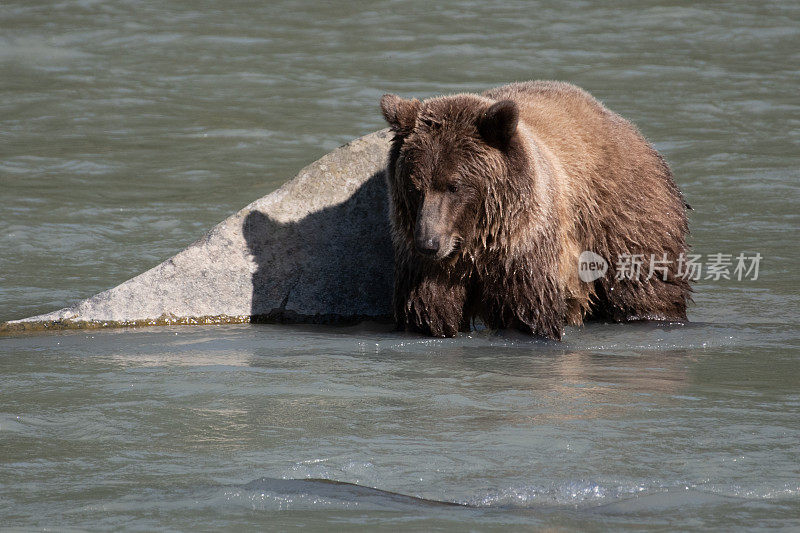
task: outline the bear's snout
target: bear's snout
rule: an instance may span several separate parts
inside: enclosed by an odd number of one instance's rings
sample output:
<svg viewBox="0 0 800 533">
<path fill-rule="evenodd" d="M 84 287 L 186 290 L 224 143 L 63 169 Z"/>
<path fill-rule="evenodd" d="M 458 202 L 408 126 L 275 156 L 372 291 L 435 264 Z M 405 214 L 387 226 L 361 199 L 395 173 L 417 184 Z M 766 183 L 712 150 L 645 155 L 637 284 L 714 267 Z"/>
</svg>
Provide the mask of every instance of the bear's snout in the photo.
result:
<svg viewBox="0 0 800 533">
<path fill-rule="evenodd" d="M 448 211 L 446 203 L 441 195 L 433 194 L 427 194 L 424 200 L 417 218 L 414 234 L 414 241 L 417 251 L 422 255 L 437 259 L 441 259 L 451 251 L 449 244 L 450 239 L 448 221 Z"/>
<path fill-rule="evenodd" d="M 433 237 L 421 237 L 418 235 L 415 242 L 417 248 L 420 253 L 424 255 L 431 256 L 435 256 L 438 252 L 440 248 L 439 240 Z"/>
</svg>

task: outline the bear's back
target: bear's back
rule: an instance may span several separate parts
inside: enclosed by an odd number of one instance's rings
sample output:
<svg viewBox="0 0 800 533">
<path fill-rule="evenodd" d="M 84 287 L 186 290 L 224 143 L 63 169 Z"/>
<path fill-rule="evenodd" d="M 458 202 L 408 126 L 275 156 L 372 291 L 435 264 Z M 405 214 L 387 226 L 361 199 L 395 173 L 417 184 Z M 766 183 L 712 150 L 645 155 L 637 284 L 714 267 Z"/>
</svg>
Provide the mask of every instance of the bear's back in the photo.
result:
<svg viewBox="0 0 800 533">
<path fill-rule="evenodd" d="M 532 134 L 556 156 L 575 185 L 593 180 L 610 163 L 606 160 L 618 151 L 620 147 L 627 145 L 635 150 L 649 151 L 649 147 L 633 125 L 609 110 L 587 92 L 569 83 L 554 81 L 531 81 L 514 83 L 486 91 L 483 95 L 496 101 L 508 99 L 516 102 L 520 110 L 520 119 Z"/>
<path fill-rule="evenodd" d="M 518 103 L 521 121 L 539 145 L 545 145 L 565 174 L 549 181 L 558 191 L 563 239 L 562 276 L 567 294 L 568 322 L 579 323 L 579 307 L 570 305 L 570 296 L 584 308 L 588 305 L 586 290 L 595 287 L 581 282 L 573 268 L 582 250 L 594 251 L 614 264 L 624 255 L 639 255 L 646 258 L 667 256 L 674 260 L 686 250 L 687 221 L 684 200 L 664 160 L 632 123 L 608 109 L 584 90 L 565 82 L 534 81 L 511 84 L 487 91 L 482 95 L 496 101 L 508 99 Z M 666 283 L 653 279 L 647 288 L 603 278 L 596 287 L 600 290 L 593 315 L 611 317 L 616 320 L 639 316 L 684 318 L 689 289 L 686 280 L 676 279 Z"/>
<path fill-rule="evenodd" d="M 486 91 L 482 95 L 497 101 L 507 99 L 517 102 L 520 110 L 520 119 L 539 143 L 545 146 L 557 159 L 567 178 L 560 183 L 567 189 L 563 191 L 574 209 L 593 208 L 593 216 L 601 218 L 614 215 L 625 207 L 638 204 L 639 208 L 627 212 L 628 221 L 639 222 L 667 209 L 674 215 L 664 227 L 667 231 L 676 223 L 681 226 L 685 219 L 683 213 L 684 201 L 672 178 L 671 172 L 662 158 L 633 124 L 604 106 L 587 92 L 569 83 L 553 81 L 532 81 L 514 83 Z"/>
</svg>

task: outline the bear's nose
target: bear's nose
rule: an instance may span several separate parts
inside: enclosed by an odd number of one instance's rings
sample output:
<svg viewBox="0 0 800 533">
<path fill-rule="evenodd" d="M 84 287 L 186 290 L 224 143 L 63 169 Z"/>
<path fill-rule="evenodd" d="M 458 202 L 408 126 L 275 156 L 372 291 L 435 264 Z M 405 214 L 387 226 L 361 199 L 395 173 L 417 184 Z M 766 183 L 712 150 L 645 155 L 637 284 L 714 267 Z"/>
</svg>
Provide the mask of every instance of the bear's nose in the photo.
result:
<svg viewBox="0 0 800 533">
<path fill-rule="evenodd" d="M 427 255 L 435 255 L 439 250 L 439 243 L 437 239 L 431 238 L 425 239 L 417 239 L 416 245 L 420 253 Z"/>
</svg>

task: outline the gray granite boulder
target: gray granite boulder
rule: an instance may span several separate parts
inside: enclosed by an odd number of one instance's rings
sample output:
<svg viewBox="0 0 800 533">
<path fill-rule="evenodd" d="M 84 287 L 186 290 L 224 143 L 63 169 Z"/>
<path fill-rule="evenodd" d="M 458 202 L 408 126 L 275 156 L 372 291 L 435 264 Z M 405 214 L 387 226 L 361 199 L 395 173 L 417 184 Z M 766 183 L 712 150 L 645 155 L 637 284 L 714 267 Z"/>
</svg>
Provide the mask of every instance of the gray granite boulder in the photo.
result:
<svg viewBox="0 0 800 533">
<path fill-rule="evenodd" d="M 389 319 L 393 268 L 392 250 L 389 232 L 387 191 L 383 173 L 391 135 L 385 129 L 350 142 L 303 169 L 293 180 L 221 222 L 189 247 L 159 265 L 119 285 L 65 309 L 0 325 L 0 331 L 7 332 L 64 328 L 243 322 L 251 321 L 325 323 L 351 323 L 366 319 Z"/>
</svg>

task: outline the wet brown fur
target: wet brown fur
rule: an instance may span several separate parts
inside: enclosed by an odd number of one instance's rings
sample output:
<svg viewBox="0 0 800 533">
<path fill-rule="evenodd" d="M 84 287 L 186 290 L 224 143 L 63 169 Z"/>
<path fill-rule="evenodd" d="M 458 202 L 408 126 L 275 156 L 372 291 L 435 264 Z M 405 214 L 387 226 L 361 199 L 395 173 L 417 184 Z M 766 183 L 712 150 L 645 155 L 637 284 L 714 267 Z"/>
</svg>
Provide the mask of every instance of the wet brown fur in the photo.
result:
<svg viewBox="0 0 800 533">
<path fill-rule="evenodd" d="M 452 336 L 469 329 L 472 318 L 480 317 L 489 328 L 514 328 L 552 339 L 561 339 L 565 324 L 580 325 L 587 317 L 611 320 L 685 320 L 690 288 L 686 280 L 677 276 L 675 259 L 687 250 L 685 238 L 688 232 L 685 203 L 664 160 L 631 123 L 612 112 L 580 88 L 561 82 L 537 81 L 511 84 L 478 94 L 463 94 L 420 101 L 385 95 L 380 104 L 395 134 L 387 168 L 396 261 L 394 311 L 398 327 L 437 336 Z M 431 225 L 447 230 L 453 250 L 445 258 L 422 257 L 414 240 L 425 198 L 437 208 L 425 211 Z M 614 269 L 621 254 L 641 254 L 648 262 L 651 255 L 673 259 L 665 282 L 659 274 L 648 280 L 646 266 L 639 280 L 615 280 Z M 585 283 L 578 278 L 578 255 L 585 250 L 596 252 L 609 262 L 609 272 L 595 282 Z M 499 118 L 487 125 L 487 116 L 508 102 L 516 104 L 519 121 L 510 133 L 501 131 L 514 104 L 500 110 Z"/>
</svg>

